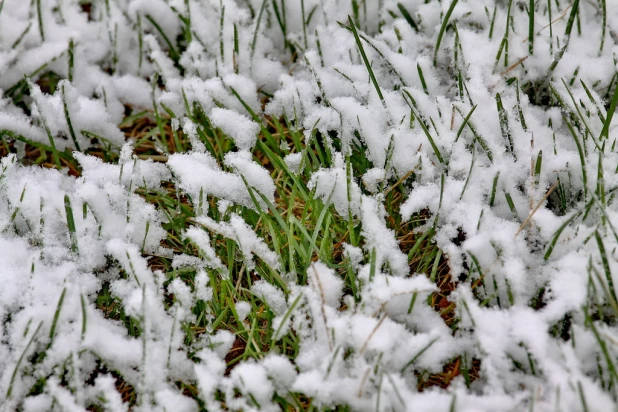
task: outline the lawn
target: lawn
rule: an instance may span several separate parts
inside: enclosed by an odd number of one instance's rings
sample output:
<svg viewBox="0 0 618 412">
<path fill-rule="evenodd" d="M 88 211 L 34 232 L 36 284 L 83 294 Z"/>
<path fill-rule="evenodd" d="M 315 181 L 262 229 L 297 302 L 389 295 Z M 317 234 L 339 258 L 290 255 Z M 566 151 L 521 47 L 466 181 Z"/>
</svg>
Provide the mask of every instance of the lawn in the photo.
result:
<svg viewBox="0 0 618 412">
<path fill-rule="evenodd" d="M 618 199 L 618 119 L 618 0 L 0 0 L 0 397 L 0 411 L 488 411 L 618 411 Z"/>
</svg>

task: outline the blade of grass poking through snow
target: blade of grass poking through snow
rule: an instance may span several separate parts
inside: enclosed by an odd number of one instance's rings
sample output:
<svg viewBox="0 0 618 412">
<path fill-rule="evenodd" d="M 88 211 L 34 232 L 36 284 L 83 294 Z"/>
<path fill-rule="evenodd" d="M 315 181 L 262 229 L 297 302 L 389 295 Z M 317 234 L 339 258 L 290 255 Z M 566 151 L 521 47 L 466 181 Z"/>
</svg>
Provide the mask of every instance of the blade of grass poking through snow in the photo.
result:
<svg viewBox="0 0 618 412">
<path fill-rule="evenodd" d="M 413 101 L 412 97 L 407 90 L 405 90 L 403 95 L 404 99 L 410 108 L 410 109 L 413 114 L 419 121 L 419 123 L 430 143 L 434 152 L 440 163 L 445 164 L 444 158 L 442 156 L 439 149 L 435 143 L 424 121 L 414 109 L 411 103 L 407 101 L 406 95 Z"/>
<path fill-rule="evenodd" d="M 503 52 L 505 52 L 504 67 L 508 67 L 508 55 L 509 23 L 511 20 L 511 13 L 513 0 L 509 0 L 507 9 L 507 13 L 505 27 L 505 32 L 503 36 L 502 40 L 495 59 L 495 64 L 498 65 Z"/>
<path fill-rule="evenodd" d="M 54 315 L 50 330 L 49 341 L 47 345 L 47 350 L 52 346 L 55 336 L 55 332 L 60 314 L 63 304 L 66 292 L 66 286 L 62 292 L 57 305 Z"/>
<path fill-rule="evenodd" d="M 42 42 L 45 42 L 45 36 L 44 29 L 42 12 L 41 5 L 41 0 L 36 0 L 36 6 L 39 29 L 39 32 L 41 39 Z"/>
<path fill-rule="evenodd" d="M 603 241 L 598 231 L 594 233 L 602 263 L 610 293 L 614 301 L 618 301 L 618 298 L 615 291 L 613 280 L 608 259 Z"/>
<path fill-rule="evenodd" d="M 184 147 L 180 139 L 178 131 L 174 128 L 171 128 L 173 137 L 174 147 L 174 152 L 184 152 Z M 172 119 L 177 119 L 180 123 L 180 121 L 174 112 L 166 105 L 162 102 L 160 104 L 170 117 Z"/>
<path fill-rule="evenodd" d="M 64 199 L 64 203 L 68 228 L 70 236 L 71 244 L 71 251 L 74 253 L 78 253 L 78 248 L 77 241 L 75 224 L 74 219 L 72 208 L 69 196 L 65 194 Z"/>
<path fill-rule="evenodd" d="M 492 163 L 493 161 L 493 155 L 490 149 L 489 148 L 487 143 L 479 134 L 471 121 L 468 121 L 466 124 L 474 136 L 474 142 L 478 142 L 481 147 L 485 152 L 488 158 Z"/>
<path fill-rule="evenodd" d="M 564 105 L 564 110 L 569 111 L 573 114 L 572 118 L 577 120 L 576 125 L 581 128 L 582 123 L 584 127 L 587 134 L 585 135 L 584 140 L 586 139 L 588 134 L 591 136 L 596 147 L 599 151 L 603 151 L 599 145 L 586 121 L 586 117 L 582 113 L 569 87 L 563 79 L 561 80 L 576 110 L 579 119 L 575 119 L 575 113 L 573 113 L 563 100 L 560 100 L 559 103 Z M 551 86 L 551 91 L 555 94 L 559 93 Z M 586 150 L 586 148 L 583 149 Z"/>
<path fill-rule="evenodd" d="M 609 136 L 609 129 L 612 119 L 617 107 L 618 103 L 618 86 L 616 86 L 613 95 L 602 130 L 598 140 L 600 140 L 604 137 L 607 139 Z"/>
<path fill-rule="evenodd" d="M 415 362 L 434 344 L 438 341 L 439 337 L 435 337 L 414 356 L 401 370 L 401 374 L 402 373 L 411 365 Z"/>
<path fill-rule="evenodd" d="M 463 197 L 469 182 L 470 178 L 471 177 L 475 161 L 476 149 L 476 145 L 473 145 L 472 152 L 472 159 L 469 171 L 464 186 L 460 195 L 459 200 L 462 200 Z"/>
<path fill-rule="evenodd" d="M 296 298 L 285 313 L 279 325 L 279 326 L 275 332 L 271 337 L 271 343 L 270 347 L 272 348 L 276 347 L 275 342 L 280 339 L 279 335 L 281 331 L 285 324 L 291 316 L 303 296 L 302 292 Z"/>
<path fill-rule="evenodd" d="M 246 103 L 234 88 L 230 86 L 230 90 L 233 94 L 247 111 L 253 120 L 260 125 L 261 133 L 265 136 L 267 141 L 272 142 L 276 141 L 268 129 L 250 106 L 246 104 Z M 257 143 L 261 150 L 264 150 L 268 158 L 275 164 L 282 169 L 288 172 L 288 173 L 294 180 L 298 180 L 298 177 L 291 173 L 286 165 L 279 156 L 276 156 L 271 149 L 262 139 L 258 139 Z M 306 190 L 303 190 L 303 194 L 305 194 Z"/>
<path fill-rule="evenodd" d="M 442 22 L 438 36 L 436 44 L 434 53 L 433 62 L 434 67 L 437 66 L 437 58 L 441 42 L 449 22 L 450 17 L 456 6 L 459 0 L 453 0 Z"/>
<path fill-rule="evenodd" d="M 32 26 L 32 22 L 30 21 L 27 26 L 17 38 L 13 43 L 11 46 L 11 49 L 15 49 L 21 42 L 28 33 L 30 30 Z"/>
<path fill-rule="evenodd" d="M 142 242 L 141 249 L 140 248 L 142 255 L 144 252 L 144 250 L 147 237 L 149 232 L 150 226 L 150 221 L 149 219 L 146 223 L 146 225 L 144 237 Z"/>
<path fill-rule="evenodd" d="M 251 44 L 251 52 L 250 56 L 252 60 L 254 55 L 258 37 L 259 29 L 261 21 L 264 11 L 266 3 L 267 0 L 263 0 L 258 15 L 252 41 Z"/>
<path fill-rule="evenodd" d="M 516 83 L 516 88 L 517 106 L 519 118 L 522 128 L 526 133 L 528 130 L 527 123 L 526 123 L 521 103 L 520 94 L 519 80 L 517 80 Z"/>
<path fill-rule="evenodd" d="M 234 73 L 238 74 L 238 65 L 237 61 L 239 53 L 238 31 L 236 23 L 234 23 L 233 27 L 234 43 L 233 41 L 234 46 L 233 53 L 233 65 Z"/>
<path fill-rule="evenodd" d="M 159 77 L 159 73 L 156 71 L 152 77 L 151 83 L 151 98 L 153 106 L 155 117 L 156 122 L 159 132 L 160 138 L 157 138 L 156 134 L 151 135 L 159 145 L 160 149 L 164 151 L 166 154 L 169 153 L 167 146 L 162 143 L 160 139 L 164 139 L 166 135 L 165 132 L 163 122 L 159 114 L 158 105 L 156 101 L 156 97 L 155 93 Z"/>
<path fill-rule="evenodd" d="M 411 261 L 414 257 L 416 253 L 420 250 L 422 245 L 423 245 L 423 241 L 432 237 L 435 231 L 433 227 L 431 228 L 425 232 L 423 234 L 419 239 L 415 241 L 414 245 L 408 254 L 408 261 Z"/>
<path fill-rule="evenodd" d="M 161 36 L 168 47 L 170 57 L 176 64 L 180 58 L 180 55 L 175 48 L 170 40 L 160 26 L 150 15 L 146 14 L 145 17 L 153 26 Z"/>
<path fill-rule="evenodd" d="M 112 56 L 112 74 L 116 73 L 117 68 L 118 56 L 118 49 L 117 45 L 118 41 L 118 25 L 116 22 L 114 25 L 113 37 Z"/>
<path fill-rule="evenodd" d="M 14 383 L 22 361 L 39 332 L 43 324 L 43 321 L 41 321 L 28 342 L 26 346 L 19 357 L 12 374 L 6 394 L 6 398 L 10 398 L 12 393 Z"/>
<path fill-rule="evenodd" d="M 61 170 L 61 165 L 57 149 L 56 148 L 54 139 L 48 126 L 46 121 L 42 115 L 41 116 L 41 121 L 43 125 L 49 140 L 52 151 L 54 161 L 58 170 Z"/>
<path fill-rule="evenodd" d="M 304 0 L 300 0 L 301 9 L 302 27 L 303 31 L 304 49 L 307 50 L 308 46 L 307 39 L 306 25 L 308 24 L 305 16 L 305 7 Z"/>
<path fill-rule="evenodd" d="M 285 17 L 283 14 L 285 10 L 280 11 L 276 0 L 272 0 L 272 4 L 276 19 L 278 23 L 282 33 L 284 44 L 285 49 L 288 49 L 288 44 Z M 283 0 L 282 3 L 283 9 L 285 4 Z"/>
<path fill-rule="evenodd" d="M 350 25 L 350 28 L 353 34 L 358 48 L 371 80 L 378 95 L 384 107 L 386 108 L 386 103 L 385 101 L 378 83 L 366 54 L 355 25 L 351 17 L 348 15 L 348 21 Z"/>
<path fill-rule="evenodd" d="M 488 36 L 490 40 L 491 40 L 493 36 L 493 32 L 495 24 L 497 9 L 497 3 L 494 7 L 494 8 L 491 20 L 489 32 Z"/>
<path fill-rule="evenodd" d="M 141 72 L 143 57 L 143 33 L 141 19 L 141 14 L 137 12 L 137 24 L 138 46 L 138 76 Z"/>
<path fill-rule="evenodd" d="M 353 167 L 350 155 L 346 155 L 346 193 L 347 197 L 348 227 L 348 231 L 350 238 L 350 244 L 353 246 L 357 246 L 358 244 L 354 227 L 352 211 L 352 189 Z"/>
<path fill-rule="evenodd" d="M 553 55 L 553 27 L 552 10 L 552 6 L 551 4 L 552 0 L 547 0 L 547 6 L 546 8 L 548 12 L 548 16 L 549 24 L 545 27 L 549 27 L 549 47 L 550 55 Z"/>
<path fill-rule="evenodd" d="M 375 247 L 371 249 L 370 260 L 370 265 L 369 282 L 370 282 L 374 279 L 376 271 L 376 251 Z"/>
<path fill-rule="evenodd" d="M 463 122 L 457 132 L 455 142 L 457 142 L 463 131 L 465 127 L 468 123 L 472 114 L 473 114 L 477 106 L 478 105 L 476 105 L 472 107 L 472 108 L 466 117 L 465 117 Z M 457 111 L 461 114 L 461 112 L 457 107 Z"/>
<path fill-rule="evenodd" d="M 579 156 L 582 173 L 582 178 L 584 194 L 584 200 L 588 199 L 587 198 L 587 180 L 586 165 L 585 156 L 583 151 L 582 146 L 573 127 L 563 115 L 563 119 L 575 141 Z"/>
<path fill-rule="evenodd" d="M 606 34 L 607 26 L 607 9 L 606 0 L 600 0 L 601 7 L 602 21 L 602 26 L 601 41 L 599 49 L 599 57 L 603 51 Z"/>
<path fill-rule="evenodd" d="M 225 10 L 225 6 L 221 4 L 220 19 L 219 38 L 220 58 L 221 64 L 224 64 L 225 60 L 224 55 L 225 57 L 224 42 L 224 26 Z"/>
<path fill-rule="evenodd" d="M 420 64 L 417 63 L 417 69 L 422 86 L 425 93 L 425 94 L 429 95 L 427 85 L 424 76 L 423 71 L 420 65 Z"/>
<path fill-rule="evenodd" d="M 418 27 L 407 10 L 401 3 L 397 3 L 397 6 L 402 15 L 409 25 L 417 32 L 419 32 Z"/>
<path fill-rule="evenodd" d="M 375 45 L 372 39 L 363 33 L 357 31 L 359 38 L 366 42 L 380 57 L 387 66 L 392 74 L 396 76 L 402 86 L 407 86 L 407 85 L 403 78 L 396 68 L 393 65 L 385 54 L 381 51 L 379 47 Z M 338 22 L 339 26 L 351 32 L 353 32 L 351 28 L 340 22 Z M 347 76 L 346 78 L 351 81 Z"/>
<path fill-rule="evenodd" d="M 504 194 L 505 194 L 505 198 L 509 207 L 509 208 L 513 214 L 513 215 L 515 219 L 519 219 L 519 215 L 517 211 L 513 200 L 509 192 L 505 191 Z"/>
<path fill-rule="evenodd" d="M 599 151 L 598 154 L 597 180 L 597 185 L 596 194 L 601 204 L 601 207 L 604 208 L 606 207 L 606 202 L 605 181 L 603 171 L 603 159 L 604 155 L 603 151 Z M 605 224 L 605 218 L 604 216 L 601 223 Z"/>
<path fill-rule="evenodd" d="M 74 41 L 72 37 L 69 42 L 68 55 L 68 80 L 73 83 L 74 67 Z"/>
<path fill-rule="evenodd" d="M 605 123 L 605 117 L 602 113 L 602 111 L 599 105 L 596 100 L 592 95 L 589 89 L 583 80 L 580 79 L 580 83 L 583 87 L 589 99 L 593 104 L 597 110 L 597 114 L 602 123 Z"/>
<path fill-rule="evenodd" d="M 574 0 L 573 3 L 565 31 L 566 40 L 563 47 L 559 50 L 549 68 L 549 72 L 553 72 L 553 71 L 557 66 L 562 58 L 569 44 L 572 29 L 575 18 L 578 13 L 579 4 L 579 0 Z"/>
<path fill-rule="evenodd" d="M 523 231 L 526 226 L 531 220 L 534 215 L 541 206 L 547 199 L 555 189 L 558 185 L 558 181 L 554 183 L 543 197 L 537 204 L 533 210 L 532 210 L 528 216 L 520 226 L 518 230 L 515 234 L 515 238 L 516 237 Z"/>
<path fill-rule="evenodd" d="M 499 179 L 500 172 L 497 172 L 496 176 L 494 177 L 492 185 L 492 189 L 490 197 L 489 204 L 490 207 L 493 206 L 495 200 L 495 196 L 497 191 L 497 187 Z"/>
<path fill-rule="evenodd" d="M 10 221 L 13 222 L 15 219 L 19 210 L 20 206 L 16 206 L 14 209 L 12 214 L 11 215 Z M 23 201 L 24 196 L 26 191 L 26 185 L 24 185 L 24 186 L 21 193 L 19 201 L 19 205 L 21 205 Z"/>
<path fill-rule="evenodd" d="M 554 249 L 561 234 L 567 226 L 573 222 L 583 211 L 584 208 L 582 207 L 571 215 L 558 229 L 555 233 L 546 252 L 544 256 L 544 260 L 548 260 L 552 253 Z"/>
<path fill-rule="evenodd" d="M 86 301 L 83 294 L 81 295 L 80 296 L 80 300 L 82 315 L 82 322 L 81 337 L 82 341 L 84 340 L 87 329 L 87 314 Z"/>
<path fill-rule="evenodd" d="M 326 215 L 329 209 L 334 192 L 335 187 L 334 186 L 327 200 L 324 204 L 317 221 L 315 225 L 315 228 L 311 237 L 311 242 L 309 246 L 308 245 L 308 250 L 317 249 L 316 244 L 318 235 L 322 227 L 323 222 Z M 328 222 L 326 227 L 328 230 Z M 311 251 L 309 251 L 309 255 L 311 255 Z"/>
<path fill-rule="evenodd" d="M 444 172 L 442 172 L 440 178 L 440 188 L 439 205 L 438 209 L 440 210 L 442 204 L 444 192 L 445 180 Z M 437 215 L 435 221 L 437 222 Z"/>
<path fill-rule="evenodd" d="M 438 249 L 434 259 L 430 276 L 431 283 L 435 283 L 437 274 L 437 272 L 442 254 L 442 250 Z M 431 295 L 428 297 L 429 303 L 432 299 Z"/>
<path fill-rule="evenodd" d="M 542 150 L 540 150 L 537 156 L 537 159 L 535 163 L 534 174 L 535 185 L 537 185 L 538 186 L 540 178 L 540 176 L 542 168 Z"/>
<path fill-rule="evenodd" d="M 528 50 L 530 55 L 534 55 L 534 39 L 535 33 L 534 28 L 535 6 L 535 0 L 530 0 L 529 3 L 529 27 L 528 38 L 529 46 Z"/>
<path fill-rule="evenodd" d="M 67 125 L 69 129 L 69 133 L 77 151 L 81 151 L 79 144 L 77 140 L 76 136 L 71 120 L 66 99 L 65 89 L 65 85 L 63 83 L 61 88 L 62 94 L 63 106 L 65 118 Z"/>
<path fill-rule="evenodd" d="M 594 321 L 590 316 L 588 307 L 585 304 L 584 309 L 584 313 L 586 324 L 592 331 L 597 342 L 606 361 L 610 377 L 610 386 L 618 378 L 618 374 L 613 361 L 613 355 L 611 355 L 606 342 L 601 336 L 596 326 Z M 593 270 L 597 278 L 597 280 L 601 286 L 607 298 L 610 302 L 610 306 L 616 311 L 617 307 L 616 303 L 611 296 L 607 295 L 608 291 L 596 268 L 589 263 L 589 272 L 591 268 Z M 589 282 L 593 283 L 591 277 L 589 274 Z"/>
<path fill-rule="evenodd" d="M 497 107 L 499 118 L 500 126 L 503 137 L 507 140 L 508 145 L 507 147 L 513 156 L 517 159 L 514 150 L 513 140 L 510 131 L 508 123 L 508 116 L 504 108 L 500 94 L 496 92 L 495 100 L 496 98 Z"/>
</svg>

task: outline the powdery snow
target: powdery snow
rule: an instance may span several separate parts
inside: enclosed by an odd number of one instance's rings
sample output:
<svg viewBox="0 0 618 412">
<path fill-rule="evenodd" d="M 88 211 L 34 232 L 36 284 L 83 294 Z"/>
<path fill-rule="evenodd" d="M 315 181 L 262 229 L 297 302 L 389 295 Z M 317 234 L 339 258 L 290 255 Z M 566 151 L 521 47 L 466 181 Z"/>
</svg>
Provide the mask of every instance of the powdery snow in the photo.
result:
<svg viewBox="0 0 618 412">
<path fill-rule="evenodd" d="M 120 0 L 100 2 L 3 0 L 0 4 L 0 142 L 5 153 L 0 165 L 0 409 L 32 411 L 102 409 L 112 411 L 279 410 L 303 395 L 318 409 L 344 407 L 361 411 L 610 411 L 618 409 L 616 390 L 618 234 L 618 213 L 614 192 L 618 186 L 617 117 L 610 112 L 618 78 L 618 1 L 589 2 L 401 1 Z M 313 256 L 314 238 L 306 252 L 292 238 L 279 245 L 273 228 L 265 238 L 259 237 L 258 225 L 299 223 L 293 213 L 275 214 L 281 208 L 277 168 L 257 140 L 283 136 L 276 119 L 304 146 L 291 152 L 287 141 L 279 145 L 280 163 L 347 226 L 361 238 L 342 240 L 343 262 L 332 267 Z M 163 145 L 153 145 L 159 163 L 138 156 L 123 119 L 144 109 L 155 124 L 154 133 L 167 122 L 190 143 L 190 151 L 170 154 Z M 401 220 L 415 241 L 431 230 L 427 251 L 440 250 L 424 273 L 412 273 L 410 260 L 391 225 Z M 186 196 L 194 213 L 176 230 L 181 208 L 172 216 L 150 200 L 149 193 L 167 193 L 171 184 L 178 198 Z M 449 387 L 418 388 L 439 373 L 448 374 Z M 51 162 L 76 164 L 73 174 L 31 164 Z M 231 365 L 227 357 L 240 343 L 248 356 Z M 305 170 L 311 156 L 325 156 L 320 170 Z M 450 279 L 431 279 L 439 265 L 448 265 Z M 217 314 L 234 311 L 238 325 L 226 325 Z M 220 256 L 220 241 L 238 248 Z M 223 287 L 232 296 L 248 296 L 247 301 L 224 299 Z M 294 263 L 301 253 L 309 254 L 304 268 Z M 253 333 L 273 337 L 260 347 Z M 180 254 L 172 245 L 181 243 L 194 251 Z M 118 154 L 118 163 L 103 161 L 109 152 Z M 240 274 L 231 269 L 235 258 L 244 267 Z M 154 264 L 160 257 L 171 261 L 169 267 Z M 135 398 L 126 403 L 126 387 Z M 206 327 L 193 328 L 199 317 Z"/>
</svg>

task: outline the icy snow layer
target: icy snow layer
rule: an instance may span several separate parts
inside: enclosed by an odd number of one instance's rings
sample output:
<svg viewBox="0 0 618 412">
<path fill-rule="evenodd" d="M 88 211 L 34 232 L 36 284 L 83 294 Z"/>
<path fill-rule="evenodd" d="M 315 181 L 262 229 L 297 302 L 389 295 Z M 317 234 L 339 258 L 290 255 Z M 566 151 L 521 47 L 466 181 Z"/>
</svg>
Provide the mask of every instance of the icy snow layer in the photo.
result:
<svg viewBox="0 0 618 412">
<path fill-rule="evenodd" d="M 285 397 L 291 391 L 308 395 L 316 406 L 349 405 L 353 410 L 480 411 L 616 411 L 618 336 L 614 312 L 618 237 L 616 123 L 606 104 L 617 84 L 618 1 L 493 2 L 488 0 L 433 1 L 259 0 L 116 0 L 92 2 L 0 0 L 0 133 L 16 141 L 19 156 L 25 141 L 85 151 L 95 140 L 122 151 L 119 165 L 106 164 L 91 156 L 75 154 L 83 174 L 78 180 L 61 172 L 19 165 L 15 154 L 2 159 L 0 179 L 0 403 L 2 410 L 83 410 L 93 402 L 110 411 L 126 410 L 111 370 L 134 387 L 138 396 L 136 410 L 266 410 L 279 410 L 273 396 Z M 343 219 L 360 219 L 363 248 L 345 247 L 358 279 L 360 302 L 343 295 L 342 279 L 319 261 L 308 269 L 306 286 L 289 282 L 287 292 L 260 280 L 250 291 L 271 307 L 276 338 L 294 328 L 302 349 L 294 362 L 275 352 L 239 364 L 227 376 L 224 359 L 234 340 L 232 333 L 207 331 L 187 348 L 181 326 L 198 302 L 212 300 L 210 271 L 225 280 L 230 275 L 212 247 L 206 229 L 238 242 L 249 270 L 257 258 L 278 269 L 280 259 L 240 216 L 230 213 L 226 221 L 213 221 L 199 196 L 216 196 L 223 211 L 231 203 L 255 209 L 250 190 L 273 203 L 275 187 L 269 172 L 251 159 L 262 113 L 258 90 L 271 94 L 265 114 L 285 117 L 310 140 L 314 128 L 328 138 L 333 167 L 315 172 L 309 184 L 324 202 L 330 201 Z M 438 244 L 448 258 L 454 280 L 462 278 L 449 299 L 456 304 L 459 324 L 455 334 L 426 302 L 435 285 L 424 276 L 410 274 L 393 232 L 386 226 L 385 191 L 413 171 L 414 178 L 400 211 L 404 220 L 421 211 L 431 214 Z M 153 190 L 170 180 L 193 200 L 200 224 L 182 235 L 199 249 L 204 259 L 174 256 L 174 265 L 198 270 L 193 286 L 176 279 L 165 287 L 166 274 L 149 269 L 144 253 L 171 256 L 161 245 L 163 216 L 134 191 L 140 186 Z M 172 114 L 192 142 L 194 151 L 171 156 L 166 166 L 136 159 L 118 127 L 126 106 Z M 415 371 L 437 372 L 456 357 L 480 360 L 479 378 L 469 388 L 461 375 L 446 389 L 417 391 Z M 199 139 L 200 127 L 183 116 L 199 108 L 237 147 L 220 166 Z M 104 281 L 122 302 L 125 314 L 141 321 L 141 338 L 131 338 L 122 324 L 106 319 L 94 302 Z M 349 176 L 345 158 L 361 146 L 372 167 L 365 176 Z M 34 83 L 47 71 L 66 79 L 47 95 Z M 182 393 L 176 381 L 194 384 L 200 403 Z M 352 15 L 367 61 L 360 52 L 347 16 Z M 303 158 L 288 156 L 285 163 L 296 173 Z M 533 46 L 529 42 L 531 5 L 534 9 Z M 164 305 L 165 293 L 178 300 L 171 308 Z M 245 317 L 249 306 L 238 302 L 235 309 Z M 542 308 L 529 305 L 542 292 Z M 367 257 L 375 253 L 374 271 Z M 289 44 L 299 53 L 294 61 Z"/>
</svg>

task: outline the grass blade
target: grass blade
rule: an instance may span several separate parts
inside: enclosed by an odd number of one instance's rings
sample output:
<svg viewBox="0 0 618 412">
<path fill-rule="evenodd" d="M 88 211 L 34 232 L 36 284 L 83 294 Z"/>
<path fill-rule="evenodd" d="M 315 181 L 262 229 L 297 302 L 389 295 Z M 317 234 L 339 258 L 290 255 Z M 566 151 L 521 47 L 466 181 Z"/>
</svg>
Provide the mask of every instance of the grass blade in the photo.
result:
<svg viewBox="0 0 618 412">
<path fill-rule="evenodd" d="M 71 251 L 74 253 L 78 253 L 78 247 L 77 240 L 76 231 L 73 213 L 71 204 L 69 196 L 65 194 L 64 199 L 64 203 L 68 228 L 70 236 L 71 244 Z"/>
<path fill-rule="evenodd" d="M 534 24 L 535 0 L 530 0 L 529 3 L 529 31 L 528 36 L 529 48 L 528 50 L 530 55 L 534 55 Z"/>
<path fill-rule="evenodd" d="M 57 305 L 50 330 L 49 338 L 49 342 L 47 346 L 47 349 L 49 349 L 53 343 L 54 338 L 55 336 L 55 332 L 60 314 L 63 304 L 66 292 L 66 287 L 64 287 L 62 292 Z"/>
<path fill-rule="evenodd" d="M 368 72 L 371 80 L 375 88 L 377 93 L 385 108 L 386 108 L 386 104 L 378 83 L 365 52 L 364 48 L 362 44 L 355 25 L 351 17 L 352 16 L 348 16 L 348 21 L 361 55 Z"/>
<path fill-rule="evenodd" d="M 251 45 L 251 57 L 252 59 L 254 55 L 258 37 L 259 29 L 262 18 L 266 4 L 267 0 L 263 0 L 258 15 Z"/>
<path fill-rule="evenodd" d="M 401 3 L 397 3 L 397 6 L 399 10 L 404 18 L 413 29 L 418 32 L 418 27 L 407 10 Z"/>
<path fill-rule="evenodd" d="M 445 161 L 439 149 L 435 143 L 429 131 L 422 118 L 419 117 L 418 113 L 415 112 L 413 106 L 406 100 L 406 94 L 413 101 L 412 97 L 408 91 L 404 91 L 404 99 L 408 104 L 414 116 L 419 119 L 419 123 L 430 143 L 434 152 L 440 163 L 445 164 Z"/>
<path fill-rule="evenodd" d="M 65 118 L 68 126 L 70 135 L 73 142 L 77 151 L 81 151 L 72 123 L 70 116 L 66 99 L 65 88 L 65 84 L 62 84 L 62 89 L 61 87 L 63 104 Z"/>
<path fill-rule="evenodd" d="M 16 378 L 19 368 L 24 357 L 28 351 L 34 340 L 38 334 L 42 326 L 43 321 L 41 321 L 25 347 L 16 364 L 12 374 L 8 389 L 7 388 L 6 398 L 10 398 L 12 391 L 14 382 Z"/>
<path fill-rule="evenodd" d="M 613 95 L 607 114 L 599 140 L 601 140 L 604 136 L 607 140 L 609 133 L 609 128 L 618 103 L 618 86 L 616 86 Z"/>
<path fill-rule="evenodd" d="M 478 105 L 476 105 L 472 107 L 472 108 L 466 117 L 465 117 L 463 122 L 457 132 L 455 142 L 457 142 L 465 127 L 468 123 L 472 114 L 473 114 L 477 106 Z"/>
<path fill-rule="evenodd" d="M 443 20 L 438 36 L 435 48 L 433 61 L 434 67 L 437 65 L 437 58 L 441 42 L 447 26 L 451 15 L 455 8 L 459 0 L 453 0 Z"/>
</svg>

